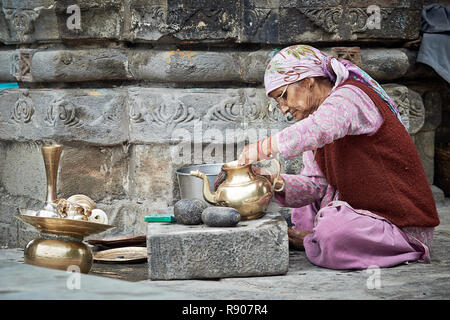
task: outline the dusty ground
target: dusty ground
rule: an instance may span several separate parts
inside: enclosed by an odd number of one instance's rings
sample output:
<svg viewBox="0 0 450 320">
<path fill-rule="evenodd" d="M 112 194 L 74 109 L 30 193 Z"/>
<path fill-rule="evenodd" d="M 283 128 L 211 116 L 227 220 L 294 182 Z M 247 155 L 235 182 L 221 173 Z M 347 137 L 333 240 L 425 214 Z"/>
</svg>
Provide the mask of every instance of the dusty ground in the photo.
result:
<svg viewBox="0 0 450 320">
<path fill-rule="evenodd" d="M 80 288 L 68 289 L 67 281 L 70 275 L 65 272 L 35 267 L 23 264 L 23 249 L 0 249 L 0 299 L 176 299 L 251 299 L 418 299 L 450 299 L 450 198 L 438 205 L 441 223 L 436 229 L 431 265 L 415 263 L 377 270 L 347 271 L 329 270 L 315 266 L 308 262 L 303 251 L 291 251 L 289 272 L 282 276 L 235 278 L 214 280 L 151 281 L 147 279 L 147 263 L 125 265 L 95 264 L 89 275 L 81 275 Z"/>
</svg>

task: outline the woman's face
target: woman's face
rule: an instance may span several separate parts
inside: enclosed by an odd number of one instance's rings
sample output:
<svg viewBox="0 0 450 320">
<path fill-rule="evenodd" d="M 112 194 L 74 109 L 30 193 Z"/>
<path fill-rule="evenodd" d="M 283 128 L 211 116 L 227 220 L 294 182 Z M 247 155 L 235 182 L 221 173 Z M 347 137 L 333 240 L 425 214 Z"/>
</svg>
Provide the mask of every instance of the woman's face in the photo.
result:
<svg viewBox="0 0 450 320">
<path fill-rule="evenodd" d="M 319 86 L 317 81 L 312 78 L 308 78 L 301 81 L 289 84 L 276 89 L 269 93 L 270 97 L 276 100 L 283 114 L 289 113 L 298 120 L 301 120 L 307 117 L 316 110 L 329 94 L 326 89 Z"/>
</svg>

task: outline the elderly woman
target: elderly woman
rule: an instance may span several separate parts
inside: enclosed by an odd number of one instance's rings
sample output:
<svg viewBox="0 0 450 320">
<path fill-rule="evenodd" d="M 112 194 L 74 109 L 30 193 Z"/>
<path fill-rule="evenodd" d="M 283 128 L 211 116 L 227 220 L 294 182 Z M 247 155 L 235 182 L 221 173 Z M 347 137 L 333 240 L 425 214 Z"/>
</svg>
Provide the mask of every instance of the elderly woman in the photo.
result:
<svg viewBox="0 0 450 320">
<path fill-rule="evenodd" d="M 282 174 L 283 183 L 277 183 L 274 199 L 279 205 L 293 208 L 292 219 L 294 227 L 288 229 L 289 242 L 293 247 L 304 248 L 307 258 L 315 265 L 335 269 L 363 269 L 373 266 L 388 267 L 411 261 L 430 262 L 430 250 L 434 227 L 438 225 L 439 221 L 432 193 L 415 147 L 402 122 L 395 104 L 379 84 L 361 69 L 347 61 L 333 58 L 310 46 L 296 44 L 275 53 L 266 69 L 264 81 L 267 96 L 276 100 L 283 114 L 288 112 L 297 119 L 296 123 L 272 136 L 246 146 L 239 158 L 242 164 L 275 157 L 279 153 L 285 159 L 303 155 L 303 165 L 300 175 Z"/>
</svg>

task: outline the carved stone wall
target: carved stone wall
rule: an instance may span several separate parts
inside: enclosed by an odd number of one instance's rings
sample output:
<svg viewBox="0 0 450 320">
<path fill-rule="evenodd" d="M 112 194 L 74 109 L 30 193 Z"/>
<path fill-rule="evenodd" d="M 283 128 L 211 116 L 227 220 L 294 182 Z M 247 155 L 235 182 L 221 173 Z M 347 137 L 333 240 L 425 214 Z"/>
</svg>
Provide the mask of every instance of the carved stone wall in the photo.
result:
<svg viewBox="0 0 450 320">
<path fill-rule="evenodd" d="M 0 91 L 0 245 L 23 246 L 34 236 L 33 231 L 12 217 L 17 207 L 40 208 L 45 197 L 45 173 L 39 146 L 45 142 L 58 142 L 64 145 L 58 181 L 58 196 L 65 197 L 79 193 L 92 197 L 118 228 L 108 234 L 142 234 L 146 232 L 143 217 L 151 213 L 170 212 L 179 195 L 175 172 L 181 166 L 198 163 L 231 161 L 245 143 L 279 131 L 295 122 L 289 115 L 284 116 L 264 94 L 263 75 L 273 49 L 300 43 L 310 44 L 333 56 L 351 60 L 379 81 L 398 104 L 404 121 L 416 144 L 430 183 L 433 183 L 434 137 L 441 118 L 441 106 L 449 91 L 432 70 L 415 62 L 418 50 L 410 43 L 419 38 L 421 8 L 430 1 L 376 1 L 370 9 L 366 1 L 348 0 L 321 1 L 291 0 L 217 0 L 128 0 L 84 0 L 0 0 L 0 82 L 18 82 L 19 88 Z M 284 172 L 298 173 L 301 167 L 301 158 L 282 162 Z"/>
</svg>

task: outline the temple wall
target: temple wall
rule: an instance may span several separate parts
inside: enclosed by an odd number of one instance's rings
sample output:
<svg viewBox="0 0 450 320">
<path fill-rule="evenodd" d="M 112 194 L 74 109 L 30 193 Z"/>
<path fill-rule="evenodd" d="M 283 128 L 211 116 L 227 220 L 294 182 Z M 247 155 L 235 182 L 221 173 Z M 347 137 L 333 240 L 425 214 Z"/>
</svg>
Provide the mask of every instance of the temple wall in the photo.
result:
<svg viewBox="0 0 450 320">
<path fill-rule="evenodd" d="M 34 231 L 12 216 L 17 207 L 39 209 L 45 197 L 45 172 L 39 146 L 49 141 L 64 144 L 58 179 L 58 198 L 80 193 L 90 196 L 118 228 L 107 234 L 142 234 L 146 232 L 143 216 L 153 213 L 169 212 L 180 196 L 175 171 L 185 165 L 233 160 L 244 144 L 274 133 L 295 122 L 291 117 L 283 115 L 265 95 L 262 80 L 272 49 L 300 43 L 310 44 L 333 56 L 351 60 L 380 82 L 396 102 L 421 157 L 430 184 L 434 183 L 434 154 L 435 136 L 444 141 L 448 128 L 441 123 L 448 113 L 448 87 L 431 69 L 416 62 L 417 49 L 412 42 L 420 37 L 420 19 L 422 7 L 431 1 L 375 1 L 378 7 L 369 9 L 366 1 L 272 0 L 209 1 L 179 0 L 111 0 L 65 1 L 43 0 L 0 0 L 0 82 L 17 82 L 19 87 L 0 91 L 0 245 L 23 246 L 35 236 Z M 300 172 L 301 158 L 282 162 L 284 173 Z"/>
</svg>

